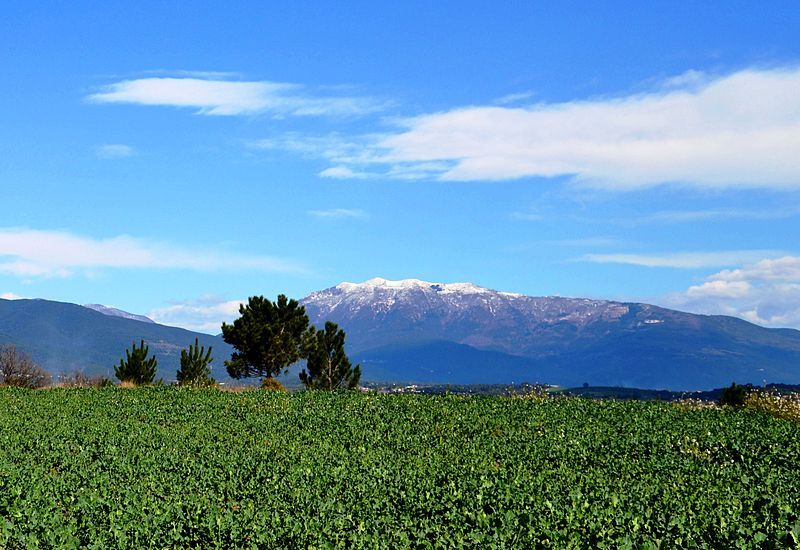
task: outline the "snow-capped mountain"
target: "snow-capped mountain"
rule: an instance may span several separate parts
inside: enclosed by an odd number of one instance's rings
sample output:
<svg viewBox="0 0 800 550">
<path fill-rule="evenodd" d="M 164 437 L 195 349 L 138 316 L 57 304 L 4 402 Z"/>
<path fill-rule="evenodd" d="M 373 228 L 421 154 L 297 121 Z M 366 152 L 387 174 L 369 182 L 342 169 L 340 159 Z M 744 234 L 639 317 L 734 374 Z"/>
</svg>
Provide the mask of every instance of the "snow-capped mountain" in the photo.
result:
<svg viewBox="0 0 800 550">
<path fill-rule="evenodd" d="M 554 325 L 566 324 L 578 330 L 593 323 L 614 321 L 630 313 L 630 306 L 617 302 L 555 297 L 534 297 L 484 288 L 471 283 L 435 283 L 412 279 L 396 281 L 375 278 L 359 284 L 346 282 L 312 294 L 303 300 L 313 322 L 335 319 L 338 323 L 356 330 L 352 336 L 352 346 L 360 348 L 397 342 L 424 341 L 443 339 L 478 347 L 522 355 L 533 342 L 523 344 L 522 339 Z M 639 321 L 659 320 L 658 314 L 648 308 L 637 315 Z"/>
<path fill-rule="evenodd" d="M 83 307 L 96 311 L 105 315 L 124 318 L 149 323 L 155 323 L 152 319 L 142 315 L 133 314 L 113 307 L 100 304 L 84 304 Z"/>
<path fill-rule="evenodd" d="M 718 387 L 733 382 L 800 382 L 800 331 L 767 329 L 733 317 L 696 315 L 645 304 L 575 298 L 529 296 L 487 289 L 471 283 L 436 283 L 412 279 L 396 281 L 374 278 L 362 283 L 347 282 L 313 293 L 302 300 L 313 324 L 333 320 L 346 330 L 350 354 L 363 362 L 365 377 L 437 382 L 509 382 L 534 381 L 570 384 L 630 385 L 640 387 L 686 389 Z"/>
</svg>

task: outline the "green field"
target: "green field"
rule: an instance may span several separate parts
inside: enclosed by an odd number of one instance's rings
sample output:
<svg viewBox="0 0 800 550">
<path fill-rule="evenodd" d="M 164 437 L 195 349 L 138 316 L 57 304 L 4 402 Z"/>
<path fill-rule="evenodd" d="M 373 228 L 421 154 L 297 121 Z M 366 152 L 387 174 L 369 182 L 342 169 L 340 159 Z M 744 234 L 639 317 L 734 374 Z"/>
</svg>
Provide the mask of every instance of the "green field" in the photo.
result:
<svg viewBox="0 0 800 550">
<path fill-rule="evenodd" d="M 800 542 L 800 425 L 747 410 L 682 410 L 666 403 L 595 401 L 554 397 L 543 401 L 494 397 L 250 392 L 234 393 L 204 390 L 106 388 L 102 389 L 0 390 L 0 547 L 413 547 L 790 547 Z"/>
</svg>

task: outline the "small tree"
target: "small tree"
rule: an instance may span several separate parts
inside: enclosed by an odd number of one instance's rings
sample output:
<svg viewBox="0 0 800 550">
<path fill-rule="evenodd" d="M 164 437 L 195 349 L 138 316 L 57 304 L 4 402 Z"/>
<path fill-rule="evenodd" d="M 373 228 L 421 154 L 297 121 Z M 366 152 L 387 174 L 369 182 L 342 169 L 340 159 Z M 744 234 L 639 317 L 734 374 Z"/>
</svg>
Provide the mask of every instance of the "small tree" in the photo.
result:
<svg viewBox="0 0 800 550">
<path fill-rule="evenodd" d="M 306 343 L 310 336 L 309 320 L 304 307 L 294 300 L 290 300 L 284 295 L 279 295 L 277 301 L 273 302 L 261 296 L 249 297 L 247 305 L 242 304 L 239 309 L 240 317 L 231 324 L 223 323 L 222 327 L 223 339 L 236 349 L 229 360 L 225 362 L 228 374 L 235 379 L 256 376 L 270 378 L 278 375 L 289 366 L 306 356 Z"/>
<path fill-rule="evenodd" d="M 23 352 L 17 349 L 15 345 L 8 344 L 0 345 L 0 386 L 4 385 L 34 389 L 44 387 L 50 384 L 52 379 L 50 373 L 37 366 L 29 356 Z"/>
<path fill-rule="evenodd" d="M 213 386 L 215 382 L 211 375 L 210 365 L 213 360 L 211 355 L 213 348 L 210 346 L 206 352 L 204 346 L 200 346 L 198 338 L 195 338 L 195 343 L 188 348 L 181 351 L 180 364 L 180 368 L 177 372 L 176 377 L 180 386 L 191 386 L 202 387 Z"/>
<path fill-rule="evenodd" d="M 144 385 L 153 383 L 156 372 L 157 360 L 155 356 L 148 358 L 149 347 L 145 345 L 142 339 L 138 349 L 134 341 L 132 345 L 132 350 L 126 350 L 127 359 L 120 359 L 120 365 L 115 367 L 115 376 L 122 382 L 128 382 L 137 385 Z"/>
<path fill-rule="evenodd" d="M 315 332 L 310 351 L 308 355 L 306 368 L 300 374 L 300 379 L 307 388 L 330 390 L 342 388 L 352 389 L 357 387 L 360 380 L 361 372 L 360 365 L 352 366 L 344 350 L 345 332 L 335 323 L 327 321 L 324 329 Z"/>
<path fill-rule="evenodd" d="M 719 401 L 720 405 L 726 405 L 734 407 L 744 407 L 749 391 L 749 388 L 745 386 L 737 385 L 734 381 L 731 386 L 724 389 Z"/>
</svg>

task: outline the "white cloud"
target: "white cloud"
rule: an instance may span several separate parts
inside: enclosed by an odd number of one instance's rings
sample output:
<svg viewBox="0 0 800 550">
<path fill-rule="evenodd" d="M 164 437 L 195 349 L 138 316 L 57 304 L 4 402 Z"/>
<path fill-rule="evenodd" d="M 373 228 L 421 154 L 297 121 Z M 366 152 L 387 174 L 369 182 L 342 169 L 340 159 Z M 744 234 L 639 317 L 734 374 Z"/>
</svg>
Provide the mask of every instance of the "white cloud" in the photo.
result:
<svg viewBox="0 0 800 550">
<path fill-rule="evenodd" d="M 732 251 L 710 252 L 693 252 L 671 253 L 657 255 L 627 254 L 616 253 L 612 254 L 586 254 L 576 260 L 597 263 L 608 263 L 625 264 L 646 267 L 656 267 L 686 269 L 693 269 L 730 266 L 756 260 L 767 255 L 778 255 L 777 251 L 763 250 L 737 250 Z"/>
<path fill-rule="evenodd" d="M 151 77 L 117 82 L 105 87 L 99 92 L 88 96 L 89 101 L 97 103 L 123 103 L 156 106 L 165 106 L 193 108 L 200 114 L 226 116 L 266 113 L 276 116 L 315 116 L 328 115 L 341 116 L 362 115 L 380 110 L 385 106 L 371 99 L 359 97 L 333 96 L 322 97 L 308 94 L 301 85 L 263 81 L 238 81 L 209 78 L 175 77 Z"/>
<path fill-rule="evenodd" d="M 77 274 L 90 274 L 98 269 L 115 268 L 183 269 L 198 271 L 249 271 L 302 273 L 307 270 L 293 261 L 266 256 L 251 256 L 215 250 L 183 247 L 124 236 L 99 239 L 77 235 L 63 231 L 36 230 L 23 228 L 0 228 L 0 272 L 20 277 L 65 277 Z"/>
<path fill-rule="evenodd" d="M 248 300 L 232 300 L 226 301 L 214 296 L 207 296 L 196 300 L 175 303 L 166 307 L 153 309 L 146 315 L 157 323 L 185 328 L 190 330 L 212 334 L 220 334 L 222 322 L 231 322 L 239 316 L 239 306 Z"/>
<path fill-rule="evenodd" d="M 376 176 L 378 174 L 373 174 L 361 171 L 355 171 L 345 166 L 334 166 L 321 171 L 318 175 L 322 177 L 336 179 L 364 179 Z"/>
<path fill-rule="evenodd" d="M 366 212 L 360 209 L 356 209 L 334 208 L 335 209 L 319 210 L 311 210 L 306 213 L 312 216 L 321 219 L 365 219 L 369 217 Z"/>
<path fill-rule="evenodd" d="M 23 299 L 23 297 L 12 292 L 7 292 L 3 293 L 0 293 L 0 299 L 9 300 L 16 300 Z"/>
<path fill-rule="evenodd" d="M 707 277 L 703 283 L 691 286 L 686 291 L 668 296 L 661 302 L 665 305 L 700 313 L 734 315 L 755 323 L 767 326 L 800 328 L 800 256 L 785 256 L 777 259 L 765 259 L 736 269 L 720 271 Z"/>
<path fill-rule="evenodd" d="M 130 146 L 122 144 L 104 144 L 95 147 L 95 152 L 98 158 L 105 159 L 112 159 L 129 157 L 135 154 L 136 152 L 134 148 Z"/>
<path fill-rule="evenodd" d="M 386 175 L 397 177 L 421 164 L 438 163 L 437 170 L 428 170 L 427 176 L 444 180 L 504 180 L 531 176 L 544 177 L 568 176 L 577 181 L 609 189 L 625 190 L 666 183 L 678 183 L 703 187 L 746 187 L 799 188 L 800 180 L 800 68 L 751 69 L 716 78 L 698 73 L 687 73 L 648 93 L 557 103 L 541 103 L 525 107 L 472 106 L 401 120 L 402 131 L 373 140 L 362 154 L 365 162 L 387 166 Z M 355 162 L 345 165 L 358 174 L 363 168 Z"/>
</svg>

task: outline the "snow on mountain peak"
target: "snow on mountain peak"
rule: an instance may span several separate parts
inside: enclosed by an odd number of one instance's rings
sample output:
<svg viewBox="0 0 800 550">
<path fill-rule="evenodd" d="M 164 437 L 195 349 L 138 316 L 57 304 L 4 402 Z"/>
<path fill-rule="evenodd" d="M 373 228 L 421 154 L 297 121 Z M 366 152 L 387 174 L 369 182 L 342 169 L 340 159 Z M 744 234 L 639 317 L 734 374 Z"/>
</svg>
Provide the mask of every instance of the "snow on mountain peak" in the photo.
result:
<svg viewBox="0 0 800 550">
<path fill-rule="evenodd" d="M 477 294 L 494 293 L 494 291 L 478 286 L 472 283 L 463 282 L 449 283 L 437 283 L 425 281 L 417 279 L 389 280 L 379 277 L 375 277 L 362 283 L 342 282 L 334 288 L 346 292 L 374 292 L 377 290 L 392 290 L 399 291 L 416 289 L 448 294 L 452 293 L 469 294 Z M 501 293 L 506 295 L 515 296 L 510 293 Z"/>
<path fill-rule="evenodd" d="M 84 304 L 83 307 L 93 310 L 108 316 L 118 317 L 149 323 L 156 323 L 151 319 L 142 315 L 133 314 L 113 307 L 100 304 Z"/>
</svg>

